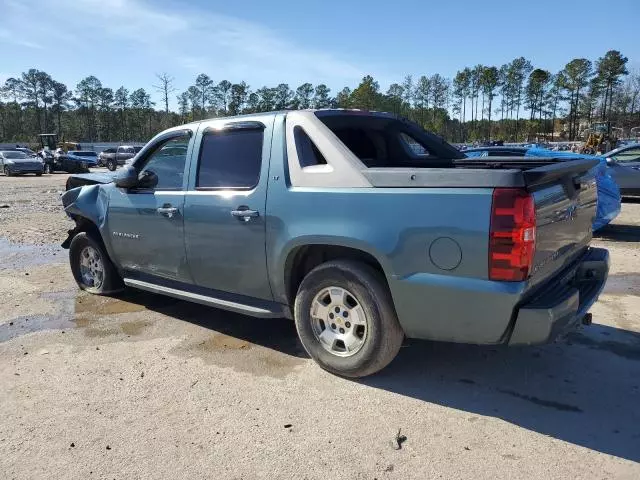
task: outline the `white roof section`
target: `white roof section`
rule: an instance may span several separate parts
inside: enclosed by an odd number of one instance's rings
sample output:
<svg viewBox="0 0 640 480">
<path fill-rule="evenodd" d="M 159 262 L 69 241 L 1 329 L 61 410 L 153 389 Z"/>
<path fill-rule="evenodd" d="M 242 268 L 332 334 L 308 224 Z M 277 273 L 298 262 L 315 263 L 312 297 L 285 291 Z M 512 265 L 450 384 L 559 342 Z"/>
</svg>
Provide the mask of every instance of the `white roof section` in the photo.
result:
<svg viewBox="0 0 640 480">
<path fill-rule="evenodd" d="M 295 187 L 332 187 L 355 188 L 367 188 L 373 186 L 362 173 L 366 167 L 338 138 L 315 114 L 313 110 L 287 111 L 286 122 L 286 142 L 289 173 L 291 184 Z M 299 159 L 295 141 L 295 128 L 300 128 L 305 132 L 326 160 L 327 164 L 302 167 L 303 163 Z"/>
</svg>

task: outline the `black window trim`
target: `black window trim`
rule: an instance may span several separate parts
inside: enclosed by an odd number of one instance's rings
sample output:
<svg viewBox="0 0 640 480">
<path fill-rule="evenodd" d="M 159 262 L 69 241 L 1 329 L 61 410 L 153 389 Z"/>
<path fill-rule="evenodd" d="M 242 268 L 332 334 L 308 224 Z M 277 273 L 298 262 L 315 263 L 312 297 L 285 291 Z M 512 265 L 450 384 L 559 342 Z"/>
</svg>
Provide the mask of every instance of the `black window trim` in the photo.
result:
<svg viewBox="0 0 640 480">
<path fill-rule="evenodd" d="M 238 121 L 236 122 L 230 122 L 225 124 L 221 127 L 209 126 L 204 129 L 202 133 L 203 137 L 208 134 L 217 134 L 224 133 L 229 131 L 250 130 L 266 130 L 266 125 L 261 122 L 257 121 Z"/>
<path fill-rule="evenodd" d="M 256 188 L 260 182 L 262 172 L 263 154 L 261 151 L 260 160 L 260 170 L 255 184 L 247 187 L 202 187 L 198 186 L 200 171 L 200 166 L 204 143 L 207 136 L 212 135 L 220 135 L 245 131 L 263 130 L 262 147 L 264 150 L 264 131 L 267 127 L 262 122 L 254 121 L 239 121 L 225 124 L 220 128 L 210 126 L 205 128 L 202 133 L 196 166 L 195 191 L 250 191 Z"/>
</svg>

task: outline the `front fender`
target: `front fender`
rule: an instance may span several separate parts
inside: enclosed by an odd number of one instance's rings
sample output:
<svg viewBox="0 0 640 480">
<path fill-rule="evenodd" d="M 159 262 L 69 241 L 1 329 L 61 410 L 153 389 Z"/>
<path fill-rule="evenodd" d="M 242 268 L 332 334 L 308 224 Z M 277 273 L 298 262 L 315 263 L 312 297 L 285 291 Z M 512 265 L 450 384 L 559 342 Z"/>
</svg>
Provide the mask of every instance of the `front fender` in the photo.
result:
<svg viewBox="0 0 640 480">
<path fill-rule="evenodd" d="M 109 197 L 108 193 L 104 185 L 97 184 L 74 188 L 65 192 L 61 198 L 65 213 L 76 222 L 76 228 L 69 231 L 69 237 L 62 243 L 63 248 L 68 248 L 72 239 L 77 233 L 87 230 L 87 221 L 97 229 L 109 254 L 111 255 L 110 247 L 110 243 L 107 241 L 109 237 L 105 235 Z"/>
</svg>

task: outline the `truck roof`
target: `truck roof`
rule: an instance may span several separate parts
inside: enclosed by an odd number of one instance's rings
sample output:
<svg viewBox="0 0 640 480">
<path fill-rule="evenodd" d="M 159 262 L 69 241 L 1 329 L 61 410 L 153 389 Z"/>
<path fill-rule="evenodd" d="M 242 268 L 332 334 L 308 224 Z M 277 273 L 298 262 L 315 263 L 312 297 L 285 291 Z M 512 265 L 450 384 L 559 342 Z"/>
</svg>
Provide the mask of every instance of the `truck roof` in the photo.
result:
<svg viewBox="0 0 640 480">
<path fill-rule="evenodd" d="M 325 109 L 302 109 L 296 110 L 292 109 L 288 110 L 281 110 L 265 112 L 241 114 L 241 115 L 214 117 L 193 121 L 175 128 L 183 127 L 185 125 L 197 125 L 201 123 L 219 119 L 229 119 L 227 120 L 239 119 L 251 117 L 270 117 L 281 114 L 287 114 L 297 112 L 309 112 L 314 113 L 319 117 L 324 116 L 344 114 L 345 115 L 354 115 L 373 116 L 398 119 L 402 119 L 402 117 L 392 113 L 380 111 L 373 111 L 357 109 L 331 108 L 327 108 Z"/>
</svg>

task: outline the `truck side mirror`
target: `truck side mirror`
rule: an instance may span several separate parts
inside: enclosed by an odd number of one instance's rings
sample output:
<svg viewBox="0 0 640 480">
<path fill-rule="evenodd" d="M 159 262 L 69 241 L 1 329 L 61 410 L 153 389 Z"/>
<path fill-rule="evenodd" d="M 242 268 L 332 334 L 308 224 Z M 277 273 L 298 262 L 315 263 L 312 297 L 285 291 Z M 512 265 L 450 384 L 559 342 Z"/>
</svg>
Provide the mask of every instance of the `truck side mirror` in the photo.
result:
<svg viewBox="0 0 640 480">
<path fill-rule="evenodd" d="M 152 171 L 148 170 L 141 173 L 138 178 L 137 187 L 145 189 L 153 189 L 157 186 L 158 182 L 158 176 Z"/>
<path fill-rule="evenodd" d="M 138 185 L 138 175 L 137 171 L 133 167 L 129 165 L 125 165 L 120 171 L 116 177 L 114 182 L 117 187 L 127 189 L 132 188 Z"/>
</svg>

